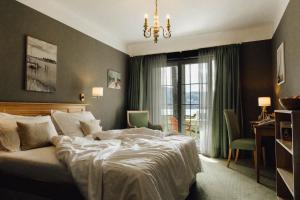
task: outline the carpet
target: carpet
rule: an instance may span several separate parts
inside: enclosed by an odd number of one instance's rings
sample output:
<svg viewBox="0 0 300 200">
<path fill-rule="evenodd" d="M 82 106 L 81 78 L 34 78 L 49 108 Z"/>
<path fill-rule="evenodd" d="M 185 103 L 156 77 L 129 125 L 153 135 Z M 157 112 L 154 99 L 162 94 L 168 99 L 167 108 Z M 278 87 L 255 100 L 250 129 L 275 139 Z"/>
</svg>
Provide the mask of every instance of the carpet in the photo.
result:
<svg viewBox="0 0 300 200">
<path fill-rule="evenodd" d="M 202 156 L 200 156 L 202 167 L 202 172 L 197 174 L 197 180 L 196 184 L 192 187 L 191 192 L 187 200 L 272 200 L 276 199 L 276 194 L 275 177 L 275 173 L 274 169 L 263 169 L 260 176 L 261 184 L 256 182 L 256 174 L 254 169 L 251 160 L 242 160 L 235 163 L 231 161 L 230 168 L 226 168 L 226 160 L 222 159 L 213 159 Z"/>
</svg>

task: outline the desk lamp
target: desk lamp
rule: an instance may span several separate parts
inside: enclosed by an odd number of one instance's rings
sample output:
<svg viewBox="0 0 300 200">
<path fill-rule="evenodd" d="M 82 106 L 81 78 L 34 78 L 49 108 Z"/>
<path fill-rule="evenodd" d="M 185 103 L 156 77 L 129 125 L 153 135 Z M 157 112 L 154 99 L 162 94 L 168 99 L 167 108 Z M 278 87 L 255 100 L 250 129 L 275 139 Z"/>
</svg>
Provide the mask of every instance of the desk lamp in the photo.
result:
<svg viewBox="0 0 300 200">
<path fill-rule="evenodd" d="M 261 107 L 262 110 L 261 113 L 258 118 L 259 120 L 263 120 L 267 118 L 267 107 L 271 106 L 271 98 L 269 97 L 259 97 L 258 100 L 258 106 Z"/>
</svg>

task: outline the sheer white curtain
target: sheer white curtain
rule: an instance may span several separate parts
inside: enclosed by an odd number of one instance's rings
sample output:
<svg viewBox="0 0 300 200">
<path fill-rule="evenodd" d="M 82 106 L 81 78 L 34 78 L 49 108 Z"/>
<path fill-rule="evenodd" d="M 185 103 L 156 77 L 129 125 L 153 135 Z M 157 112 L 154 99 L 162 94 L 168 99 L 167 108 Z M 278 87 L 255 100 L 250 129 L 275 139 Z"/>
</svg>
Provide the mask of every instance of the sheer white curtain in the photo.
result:
<svg viewBox="0 0 300 200">
<path fill-rule="evenodd" d="M 161 107 L 161 113 L 160 122 L 163 127 L 164 131 L 171 131 L 172 129 L 172 125 L 170 121 L 170 116 L 171 118 L 174 114 L 174 110 L 173 105 L 174 107 L 173 94 L 173 71 L 173 67 L 167 66 L 162 68 L 161 69 L 161 95 L 161 103 L 160 101 Z"/>
<path fill-rule="evenodd" d="M 163 102 L 163 96 L 161 84 L 161 78 L 162 68 L 166 66 L 167 64 L 167 59 L 166 55 L 154 55 L 152 56 L 146 56 L 145 58 L 143 70 L 142 75 L 143 73 L 143 78 L 142 85 L 143 83 L 142 92 L 142 109 L 147 110 L 149 110 L 150 116 L 150 121 L 155 124 L 161 124 L 163 121 L 161 114 L 164 105 Z"/>
<path fill-rule="evenodd" d="M 199 115 L 199 137 L 197 142 L 199 146 L 200 153 L 210 156 L 212 155 L 212 122 L 213 104 L 215 88 L 216 73 L 215 68 L 214 55 L 208 51 L 203 53 L 199 53 L 199 80 L 200 84 L 199 91 L 200 96 L 199 97 L 199 106 L 200 110 Z"/>
</svg>

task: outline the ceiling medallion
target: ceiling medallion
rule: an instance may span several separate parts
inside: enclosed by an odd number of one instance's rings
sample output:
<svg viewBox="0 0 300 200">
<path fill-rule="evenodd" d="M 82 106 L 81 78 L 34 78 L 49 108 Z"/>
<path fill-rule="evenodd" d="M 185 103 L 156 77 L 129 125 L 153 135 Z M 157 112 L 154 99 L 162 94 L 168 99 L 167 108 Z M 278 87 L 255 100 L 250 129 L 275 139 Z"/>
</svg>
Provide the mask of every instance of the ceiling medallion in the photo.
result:
<svg viewBox="0 0 300 200">
<path fill-rule="evenodd" d="M 170 24 L 170 17 L 168 14 L 166 17 L 166 27 L 160 26 L 159 24 L 158 7 L 157 9 L 158 5 L 157 0 L 155 0 L 155 11 L 154 15 L 153 26 L 149 26 L 148 21 L 148 16 L 149 15 L 145 14 L 144 21 L 144 37 L 146 38 L 150 38 L 153 34 L 154 42 L 155 43 L 157 43 L 161 31 L 164 33 L 162 34 L 164 38 L 169 38 L 171 37 Z"/>
</svg>

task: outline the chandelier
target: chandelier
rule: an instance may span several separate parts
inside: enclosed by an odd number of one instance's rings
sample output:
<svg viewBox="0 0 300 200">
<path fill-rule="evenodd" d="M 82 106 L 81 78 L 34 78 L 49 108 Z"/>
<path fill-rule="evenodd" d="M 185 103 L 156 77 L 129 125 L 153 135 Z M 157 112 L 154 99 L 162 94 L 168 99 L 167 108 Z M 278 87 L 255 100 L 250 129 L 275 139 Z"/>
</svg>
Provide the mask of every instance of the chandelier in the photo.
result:
<svg viewBox="0 0 300 200">
<path fill-rule="evenodd" d="M 150 38 L 153 34 L 154 39 L 154 43 L 157 43 L 161 31 L 164 33 L 162 34 L 164 38 L 169 38 L 171 37 L 170 24 L 170 17 L 168 14 L 166 17 L 166 27 L 160 26 L 159 24 L 158 7 L 157 9 L 158 5 L 157 0 L 155 0 L 155 11 L 154 15 L 153 26 L 149 26 L 148 21 L 148 16 L 149 15 L 145 14 L 144 21 L 144 30 L 143 30 L 145 39 L 146 38 Z"/>
</svg>

